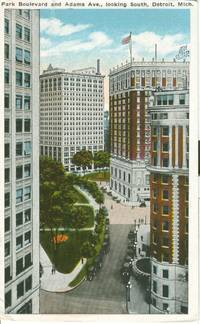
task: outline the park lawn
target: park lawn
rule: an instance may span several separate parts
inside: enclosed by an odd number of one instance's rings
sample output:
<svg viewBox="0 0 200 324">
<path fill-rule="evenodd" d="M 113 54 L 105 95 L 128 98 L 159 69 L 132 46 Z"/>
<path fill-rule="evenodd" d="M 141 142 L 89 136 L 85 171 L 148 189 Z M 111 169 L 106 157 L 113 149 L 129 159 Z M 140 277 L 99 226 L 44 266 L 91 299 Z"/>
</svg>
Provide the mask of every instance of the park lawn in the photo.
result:
<svg viewBox="0 0 200 324">
<path fill-rule="evenodd" d="M 108 171 L 101 171 L 99 172 L 94 172 L 84 175 L 83 177 L 88 180 L 97 181 L 104 181 L 108 182 L 110 179 L 110 172 Z"/>
<path fill-rule="evenodd" d="M 79 203 L 82 204 L 80 203 L 86 204 L 90 202 L 87 199 L 82 193 L 72 186 L 70 189 L 71 194 L 72 193 L 75 203 Z"/>
<path fill-rule="evenodd" d="M 59 232 L 59 234 L 64 234 L 68 236 L 69 237 L 67 241 L 57 244 L 57 249 L 55 259 L 54 261 L 54 256 L 53 249 L 51 241 L 51 235 L 50 231 L 41 231 L 40 234 L 40 240 L 41 244 L 51 261 L 51 262 L 55 264 L 56 268 L 56 270 L 62 273 L 66 274 L 72 272 L 81 258 L 80 249 L 83 243 L 88 240 L 89 234 L 90 236 L 91 231 L 80 231 L 77 233 L 74 231 L 69 231 Z"/>
</svg>

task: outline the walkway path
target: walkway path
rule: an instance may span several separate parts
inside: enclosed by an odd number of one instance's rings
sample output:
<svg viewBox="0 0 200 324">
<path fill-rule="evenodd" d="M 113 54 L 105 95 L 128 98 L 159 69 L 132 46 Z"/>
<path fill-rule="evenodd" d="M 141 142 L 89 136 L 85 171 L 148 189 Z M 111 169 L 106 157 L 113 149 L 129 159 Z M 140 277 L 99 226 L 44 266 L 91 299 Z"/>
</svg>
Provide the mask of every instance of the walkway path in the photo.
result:
<svg viewBox="0 0 200 324">
<path fill-rule="evenodd" d="M 43 274 L 41 278 L 41 289 L 51 292 L 65 292 L 70 290 L 74 288 L 70 287 L 69 288 L 69 284 L 77 275 L 79 273 L 86 262 L 86 259 L 83 259 L 83 263 L 80 261 L 72 272 L 68 274 L 64 274 L 57 271 L 53 275 L 52 272 L 52 264 L 49 258 L 41 245 L 40 247 L 40 261 L 42 265 L 43 269 Z"/>
</svg>

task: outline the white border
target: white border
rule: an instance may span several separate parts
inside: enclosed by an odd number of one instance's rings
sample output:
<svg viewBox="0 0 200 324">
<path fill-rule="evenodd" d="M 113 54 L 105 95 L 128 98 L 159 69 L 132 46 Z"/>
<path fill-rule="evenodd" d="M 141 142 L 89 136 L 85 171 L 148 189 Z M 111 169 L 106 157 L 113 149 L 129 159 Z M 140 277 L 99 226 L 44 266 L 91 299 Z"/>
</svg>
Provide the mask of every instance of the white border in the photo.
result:
<svg viewBox="0 0 200 324">
<path fill-rule="evenodd" d="M 190 23 L 191 25 L 191 66 L 190 70 L 191 74 L 190 83 L 190 199 L 189 206 L 190 214 L 189 237 L 189 315 L 139 315 L 97 315 L 82 315 L 74 314 L 62 315 L 58 314 L 54 315 L 2 315 L 0 319 L 8 319 L 5 323 L 9 324 L 11 320 L 16 320 L 18 324 L 24 321 L 47 321 L 56 321 L 79 322 L 105 322 L 109 321 L 120 322 L 150 322 L 193 321 L 197 324 L 199 312 L 198 307 L 199 306 L 198 295 L 199 282 L 198 277 L 199 252 L 198 230 L 199 226 L 198 215 L 198 164 L 197 166 L 198 156 L 197 144 L 198 136 L 198 125 L 197 121 L 200 120 L 200 114 L 198 114 L 199 99 L 198 74 L 198 69 L 200 73 L 198 58 L 198 47 L 199 23 L 198 19 L 200 10 L 196 1 L 182 1 L 186 3 L 191 2 L 194 7 L 177 7 L 178 1 L 174 0 L 170 1 L 147 1 L 150 5 L 153 2 L 158 2 L 167 3 L 172 2 L 176 5 L 172 10 L 177 8 L 190 9 L 191 15 Z M 0 55 L 1 58 L 0 63 L 0 94 L 1 92 L 0 101 L 0 145 L 0 216 L 0 240 L 1 244 L 0 255 L 0 274 L 4 273 L 4 208 L 4 185 L 2 179 L 4 179 L 4 140 L 4 105 L 3 100 L 4 87 L 3 83 L 4 77 L 4 63 L 3 59 L 4 51 L 4 33 L 4 19 L 3 15 L 4 9 L 2 5 L 3 1 L 0 1 Z M 43 0 L 22 0 L 23 3 L 27 2 L 38 3 L 46 2 L 48 6 L 40 8 L 57 9 L 67 9 L 67 7 L 51 7 L 51 4 L 56 2 L 51 0 L 41 1 Z M 106 4 L 106 0 L 93 1 L 72 1 L 75 2 L 85 2 L 85 4 L 98 2 L 102 5 Z M 0 292 L 4 291 L 4 282 L 1 274 L 0 285 Z M 23 7 L 17 6 L 18 2 L 15 0 L 15 9 L 32 8 L 27 6 Z M 85 7 L 84 9 L 99 9 L 96 7 Z M 157 8 L 151 7 L 148 9 L 164 9 L 164 7 Z M 109 7 L 109 9 L 124 9 L 120 7 L 113 8 Z M 134 8 L 129 6 L 125 10 Z M 75 9 L 83 9 L 78 7 L 72 7 Z M 129 3 L 132 1 L 120 1 Z M 136 0 L 132 2 L 141 2 Z M 137 8 L 141 10 L 146 8 Z M 63 4 L 67 1 L 63 0 Z M 114 0 L 111 2 L 119 2 Z M 34 5 L 34 9 L 38 8 Z M 103 5 L 102 9 L 106 9 Z M 168 7 L 166 9 L 172 9 Z"/>
</svg>

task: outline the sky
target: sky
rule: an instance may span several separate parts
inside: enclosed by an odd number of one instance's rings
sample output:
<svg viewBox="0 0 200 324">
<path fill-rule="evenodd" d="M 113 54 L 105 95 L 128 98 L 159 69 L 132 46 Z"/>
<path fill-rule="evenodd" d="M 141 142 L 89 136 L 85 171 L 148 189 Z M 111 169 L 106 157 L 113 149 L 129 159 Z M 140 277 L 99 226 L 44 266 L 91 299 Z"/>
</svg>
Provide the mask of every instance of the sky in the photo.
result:
<svg viewBox="0 0 200 324">
<path fill-rule="evenodd" d="M 155 43 L 157 43 L 158 53 L 158 59 L 173 60 L 181 45 L 189 45 L 190 39 L 190 15 L 189 10 L 185 9 L 97 9 L 59 9 L 55 10 L 49 9 L 44 9 L 40 11 L 40 23 L 41 37 L 40 41 L 41 51 L 41 73 L 50 63 L 55 67 L 60 67 L 64 68 L 68 71 L 81 68 L 95 66 L 98 58 L 101 60 L 101 72 L 106 75 L 109 73 L 109 69 L 119 65 L 129 59 L 129 46 L 121 44 L 122 39 L 127 36 L 132 32 L 132 40 L 133 56 L 135 60 L 150 59 L 154 56 L 154 51 Z M 107 89 L 109 79 L 105 78 L 106 87 Z M 106 106 L 108 97 L 106 93 Z"/>
</svg>

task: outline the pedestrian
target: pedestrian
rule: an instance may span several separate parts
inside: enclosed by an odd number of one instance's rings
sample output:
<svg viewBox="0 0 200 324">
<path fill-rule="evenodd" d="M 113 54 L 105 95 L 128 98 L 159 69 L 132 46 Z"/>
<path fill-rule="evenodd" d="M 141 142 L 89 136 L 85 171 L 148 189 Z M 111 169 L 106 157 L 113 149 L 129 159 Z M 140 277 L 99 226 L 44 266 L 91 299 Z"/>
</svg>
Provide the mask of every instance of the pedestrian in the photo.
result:
<svg viewBox="0 0 200 324">
<path fill-rule="evenodd" d="M 52 268 L 51 272 L 53 275 L 54 272 L 53 265 Z"/>
<path fill-rule="evenodd" d="M 111 209 L 113 209 L 113 205 L 111 205 Z"/>
</svg>

